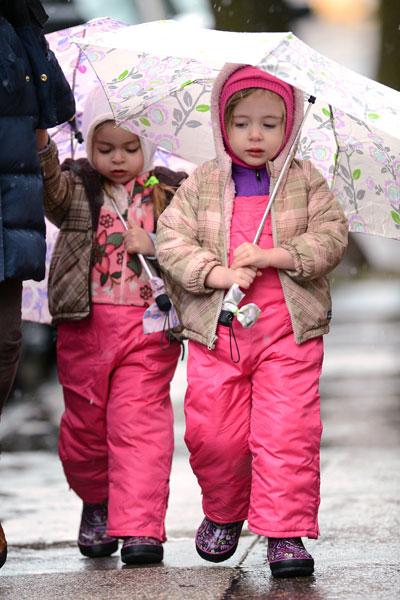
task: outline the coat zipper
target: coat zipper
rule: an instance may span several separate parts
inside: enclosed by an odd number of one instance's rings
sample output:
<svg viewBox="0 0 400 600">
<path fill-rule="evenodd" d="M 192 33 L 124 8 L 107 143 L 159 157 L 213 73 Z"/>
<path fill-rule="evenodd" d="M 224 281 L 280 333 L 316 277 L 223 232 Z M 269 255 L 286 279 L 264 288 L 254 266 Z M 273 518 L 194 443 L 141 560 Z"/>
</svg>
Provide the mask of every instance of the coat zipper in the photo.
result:
<svg viewBox="0 0 400 600">
<path fill-rule="evenodd" d="M 217 339 L 216 332 L 218 324 L 218 321 L 222 308 L 225 292 L 223 289 L 222 292 L 221 297 L 218 303 L 218 308 L 216 316 L 211 334 L 211 337 L 207 345 L 208 350 L 212 350 Z M 223 219 L 223 238 L 224 244 L 223 253 L 225 261 L 224 266 L 228 266 L 227 245 L 225 226 L 225 219 Z M 227 184 L 230 176 L 229 173 L 225 181 L 223 191 L 221 203 L 222 205 L 222 216 L 225 217 L 225 205 L 224 201 Z"/>
</svg>

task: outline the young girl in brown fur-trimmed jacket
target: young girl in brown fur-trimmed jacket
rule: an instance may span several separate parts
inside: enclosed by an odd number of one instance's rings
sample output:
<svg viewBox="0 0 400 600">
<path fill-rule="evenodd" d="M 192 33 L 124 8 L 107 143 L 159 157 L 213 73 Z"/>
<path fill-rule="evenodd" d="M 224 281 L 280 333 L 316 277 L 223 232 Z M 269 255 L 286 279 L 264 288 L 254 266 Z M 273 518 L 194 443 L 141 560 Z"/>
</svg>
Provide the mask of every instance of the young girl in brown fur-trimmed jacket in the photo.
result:
<svg viewBox="0 0 400 600">
<path fill-rule="evenodd" d="M 38 145 L 45 190 L 45 214 L 60 230 L 51 263 L 49 278 L 49 308 L 57 328 L 57 358 L 59 379 L 63 387 L 65 406 L 60 428 L 59 453 L 69 485 L 84 502 L 78 540 L 81 553 L 88 557 L 109 556 L 118 549 L 118 538 L 124 538 L 120 556 L 125 563 L 143 563 L 160 562 L 163 557 L 164 527 L 173 445 L 173 421 L 169 389 L 179 355 L 179 344 L 174 340 L 167 351 L 160 346 L 161 333 L 143 334 L 142 320 L 145 309 L 153 302 L 152 291 L 135 253 L 154 256 L 153 234 L 157 219 L 185 175 L 159 166 L 150 172 L 155 147 L 147 141 L 116 125 L 102 89 L 96 88 L 89 96 L 83 116 L 83 129 L 88 160 L 68 161 L 60 167 L 55 144 L 48 141 L 47 131 L 38 131 Z M 130 224 L 126 232 L 117 212 Z"/>
</svg>

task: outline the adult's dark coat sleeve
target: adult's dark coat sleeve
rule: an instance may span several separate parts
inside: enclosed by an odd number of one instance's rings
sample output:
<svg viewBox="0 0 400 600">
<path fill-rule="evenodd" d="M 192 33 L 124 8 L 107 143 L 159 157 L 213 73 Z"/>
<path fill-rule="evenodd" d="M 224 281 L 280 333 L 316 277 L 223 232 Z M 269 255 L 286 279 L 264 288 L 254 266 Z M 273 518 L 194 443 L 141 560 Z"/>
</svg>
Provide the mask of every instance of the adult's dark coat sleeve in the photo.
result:
<svg viewBox="0 0 400 600">
<path fill-rule="evenodd" d="M 0 0 L 0 282 L 8 278 L 42 280 L 45 273 L 45 231 L 42 181 L 36 147 L 35 129 L 54 126 L 72 117 L 75 110 L 73 95 L 53 54 L 48 50 L 41 26 L 45 16 L 39 0 Z"/>
<path fill-rule="evenodd" d="M 54 54 L 50 48 L 44 35 L 43 28 L 48 18 L 40 0 L 0 0 L 0 8 L 3 7 L 4 16 L 14 28 L 24 47 L 31 67 L 33 80 L 37 96 L 39 113 L 37 126 L 42 129 L 51 128 L 72 118 L 75 113 L 75 101 L 69 85 L 59 64 Z"/>
</svg>

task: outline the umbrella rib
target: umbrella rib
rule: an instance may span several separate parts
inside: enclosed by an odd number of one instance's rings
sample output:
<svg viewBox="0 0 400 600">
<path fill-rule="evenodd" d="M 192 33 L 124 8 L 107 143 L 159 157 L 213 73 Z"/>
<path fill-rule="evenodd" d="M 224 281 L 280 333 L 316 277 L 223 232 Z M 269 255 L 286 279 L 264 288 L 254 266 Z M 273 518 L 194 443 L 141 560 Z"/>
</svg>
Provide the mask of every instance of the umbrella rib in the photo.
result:
<svg viewBox="0 0 400 600">
<path fill-rule="evenodd" d="M 80 63 L 83 52 L 80 46 L 79 47 L 79 51 L 78 55 L 72 75 L 72 87 L 71 85 L 73 95 L 75 94 L 76 80 L 76 78 L 78 67 Z M 73 160 L 75 151 L 74 144 L 74 135 L 71 127 L 70 138 L 71 157 Z M 82 38 L 86 37 L 87 28 L 85 28 L 82 34 Z"/>
<path fill-rule="evenodd" d="M 333 135 L 335 140 L 337 152 L 336 150 L 336 160 L 334 160 L 334 170 L 332 178 L 332 182 L 331 189 L 333 189 L 335 182 L 336 177 L 338 173 L 338 161 L 340 150 L 340 148 L 336 130 L 335 128 L 334 117 L 333 106 L 329 104 L 328 105 L 330 112 L 330 118 L 332 129 Z"/>
</svg>

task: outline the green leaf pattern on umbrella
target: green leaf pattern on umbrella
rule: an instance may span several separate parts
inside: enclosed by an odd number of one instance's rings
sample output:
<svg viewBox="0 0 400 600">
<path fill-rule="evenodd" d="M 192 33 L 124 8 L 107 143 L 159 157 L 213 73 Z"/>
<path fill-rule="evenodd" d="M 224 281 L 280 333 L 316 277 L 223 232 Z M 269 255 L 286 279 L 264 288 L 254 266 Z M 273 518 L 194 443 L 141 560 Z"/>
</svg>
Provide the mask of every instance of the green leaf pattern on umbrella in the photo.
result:
<svg viewBox="0 0 400 600">
<path fill-rule="evenodd" d="M 105 17 L 47 36 L 68 78 L 76 74 L 75 94 L 78 108 L 77 121 L 80 126 L 80 112 L 88 87 L 100 80 L 106 89 L 115 117 L 140 135 L 147 137 L 166 150 L 197 164 L 214 157 L 215 153 L 210 124 L 210 93 L 213 81 L 224 62 L 253 64 L 316 96 L 317 100 L 302 133 L 297 156 L 312 161 L 326 177 L 331 188 L 345 209 L 352 230 L 400 239 L 400 93 L 357 74 L 313 50 L 292 34 L 243 34 L 198 30 L 192 33 L 187 26 L 167 22 L 142 24 L 125 29 L 127 25 Z M 136 37 L 133 32 L 144 31 L 143 39 L 149 43 L 136 49 L 110 46 L 110 41 L 89 42 L 91 31 L 113 36 L 117 43 L 125 31 L 134 45 Z M 50 321 L 49 312 L 40 305 L 40 283 L 38 289 L 25 296 L 24 313 L 28 319 Z M 69 126 L 61 126 L 53 134 L 62 157 L 71 156 L 71 138 Z M 187 55 L 168 56 L 174 43 L 187 35 Z M 48 224 L 48 258 L 55 243 L 54 227 Z M 209 34 L 220 40 L 217 51 L 202 37 Z M 83 148 L 74 144 L 75 158 L 83 154 Z M 162 52 L 155 56 L 153 48 L 158 39 Z M 75 41 L 80 36 L 81 56 Z M 192 46 L 199 48 L 193 53 Z M 35 307 L 40 306 L 40 315 Z M 157 31 L 158 38 L 152 32 Z"/>
<path fill-rule="evenodd" d="M 77 126 L 80 130 L 83 106 L 89 90 L 98 83 L 97 77 L 91 66 L 91 62 L 98 62 L 104 59 L 106 52 L 101 49 L 88 49 L 86 53 L 81 52 L 76 42 L 95 32 L 107 33 L 127 27 L 127 23 L 107 17 L 95 19 L 85 24 L 47 34 L 46 37 L 50 45 L 63 69 L 65 75 L 73 90 L 75 98 L 77 111 Z M 72 157 L 77 158 L 84 156 L 84 146 L 78 144 L 74 138 L 68 122 L 50 130 L 50 135 L 57 145 L 61 160 Z"/>
</svg>

